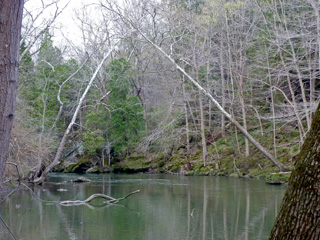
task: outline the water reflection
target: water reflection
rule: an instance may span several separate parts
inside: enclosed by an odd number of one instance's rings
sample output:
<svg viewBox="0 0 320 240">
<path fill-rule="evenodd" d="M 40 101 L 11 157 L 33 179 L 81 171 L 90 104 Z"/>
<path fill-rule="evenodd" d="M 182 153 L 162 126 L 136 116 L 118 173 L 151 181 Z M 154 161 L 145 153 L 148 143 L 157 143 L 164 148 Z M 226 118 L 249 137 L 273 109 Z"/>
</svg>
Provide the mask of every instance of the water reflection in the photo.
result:
<svg viewBox="0 0 320 240">
<path fill-rule="evenodd" d="M 192 239 L 218 239 L 230 240 L 234 239 L 257 240 L 267 239 L 284 193 L 286 187 L 265 185 L 263 181 L 217 177 L 189 177 L 166 175 L 85 175 L 93 181 L 89 183 L 73 183 L 69 181 L 78 175 L 66 174 L 54 174 L 42 188 L 38 187 L 34 188 L 35 193 L 43 199 L 57 201 L 68 200 L 76 198 L 82 200 L 95 193 L 103 193 L 118 198 L 136 190 L 141 189 L 140 193 L 132 196 L 119 204 L 93 208 L 85 206 L 78 206 L 68 207 L 40 202 L 26 190 L 17 192 L 3 203 L 1 207 L 1 214 L 11 228 L 18 239 L 70 239 L 74 240 L 117 239 Z M 4 227 L 0 224 L 0 239 L 10 239 L 9 234 Z M 94 206 L 103 206 L 102 200 L 94 200 Z M 68 191 L 57 191 L 62 188 Z"/>
</svg>

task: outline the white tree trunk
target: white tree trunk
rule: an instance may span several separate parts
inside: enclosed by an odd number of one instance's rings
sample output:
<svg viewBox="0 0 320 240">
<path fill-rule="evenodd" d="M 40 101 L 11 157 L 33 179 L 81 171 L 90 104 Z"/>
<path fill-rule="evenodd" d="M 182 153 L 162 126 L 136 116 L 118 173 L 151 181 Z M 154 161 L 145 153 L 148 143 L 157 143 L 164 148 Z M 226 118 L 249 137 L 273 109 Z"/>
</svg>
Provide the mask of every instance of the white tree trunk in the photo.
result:
<svg viewBox="0 0 320 240">
<path fill-rule="evenodd" d="M 45 181 L 46 178 L 48 173 L 56 166 L 60 163 L 60 159 L 67 139 L 68 135 L 76 121 L 79 112 L 81 108 L 83 102 L 95 79 L 98 73 L 102 67 L 105 61 L 109 56 L 112 52 L 114 50 L 115 46 L 113 46 L 101 61 L 89 82 L 79 101 L 71 121 L 68 126 L 63 136 L 58 148 L 54 159 L 52 163 L 48 166 L 46 168 L 42 173 L 42 175 L 38 178 L 34 180 L 34 183 L 41 184 Z"/>
</svg>

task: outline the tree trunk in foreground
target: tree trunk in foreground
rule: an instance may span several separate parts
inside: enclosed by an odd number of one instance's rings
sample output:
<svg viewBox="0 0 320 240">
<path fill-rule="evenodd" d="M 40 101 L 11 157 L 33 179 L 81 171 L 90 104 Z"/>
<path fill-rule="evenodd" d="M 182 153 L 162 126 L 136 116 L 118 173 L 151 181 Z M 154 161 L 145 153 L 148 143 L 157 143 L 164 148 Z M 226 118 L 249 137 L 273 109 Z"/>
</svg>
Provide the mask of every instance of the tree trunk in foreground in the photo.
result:
<svg viewBox="0 0 320 240">
<path fill-rule="evenodd" d="M 305 239 L 312 240 L 320 240 L 320 105 L 319 105 L 312 122 L 311 128 L 299 153 L 296 158 L 296 166 L 289 180 L 289 185 L 284 197 L 281 208 L 271 234 L 269 240 L 278 240 L 282 239 L 299 240 Z"/>
<path fill-rule="evenodd" d="M 14 116 L 16 99 L 17 84 L 18 76 L 20 39 L 21 25 L 24 0 L 0 0 L 0 188 L 1 190 L 4 176 L 6 161 L 8 154 L 10 139 Z"/>
</svg>

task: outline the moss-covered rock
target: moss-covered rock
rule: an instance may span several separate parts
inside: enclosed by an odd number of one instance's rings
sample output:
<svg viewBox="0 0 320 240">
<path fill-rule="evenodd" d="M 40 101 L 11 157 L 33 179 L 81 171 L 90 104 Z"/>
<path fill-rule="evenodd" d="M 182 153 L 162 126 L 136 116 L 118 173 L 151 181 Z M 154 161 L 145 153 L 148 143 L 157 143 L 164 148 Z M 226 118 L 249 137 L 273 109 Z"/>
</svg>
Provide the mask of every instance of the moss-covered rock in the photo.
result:
<svg viewBox="0 0 320 240">
<path fill-rule="evenodd" d="M 88 169 L 92 167 L 92 164 L 89 158 L 83 157 L 77 163 L 69 164 L 64 170 L 65 173 L 83 173 L 87 171 Z"/>
<path fill-rule="evenodd" d="M 176 157 L 175 160 L 172 161 L 172 160 L 166 165 L 164 169 L 165 169 L 166 172 L 178 173 L 183 169 L 186 162 L 178 157 Z"/>
<path fill-rule="evenodd" d="M 110 168 L 108 167 L 92 166 L 94 167 L 92 167 L 87 170 L 86 169 L 86 173 L 108 173 L 110 172 Z"/>
<path fill-rule="evenodd" d="M 269 174 L 267 174 L 266 179 L 265 177 L 266 183 L 272 184 L 276 184 L 287 183 L 289 179 L 290 175 L 290 174 L 271 173 Z"/>
<path fill-rule="evenodd" d="M 151 162 L 150 160 L 143 156 L 135 156 L 127 159 L 118 163 L 114 164 L 113 168 L 113 172 L 116 173 L 131 173 L 148 172 L 151 167 L 152 167 Z"/>
<path fill-rule="evenodd" d="M 235 173 L 232 173 L 228 176 L 238 178 L 239 176 L 239 174 L 234 172 Z"/>
</svg>

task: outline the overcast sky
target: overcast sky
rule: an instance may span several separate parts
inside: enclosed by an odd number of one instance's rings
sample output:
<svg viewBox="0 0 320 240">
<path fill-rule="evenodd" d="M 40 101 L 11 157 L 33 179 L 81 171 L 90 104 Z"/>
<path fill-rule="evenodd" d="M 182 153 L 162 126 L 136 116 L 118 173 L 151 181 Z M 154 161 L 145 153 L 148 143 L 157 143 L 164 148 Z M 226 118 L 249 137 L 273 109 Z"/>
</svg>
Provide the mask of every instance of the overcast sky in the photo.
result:
<svg viewBox="0 0 320 240">
<path fill-rule="evenodd" d="M 81 40 L 81 34 L 77 26 L 75 15 L 75 11 L 81 9 L 85 5 L 99 2 L 99 0 L 59 0 L 59 8 L 62 8 L 67 5 L 63 12 L 59 16 L 56 20 L 54 26 L 57 28 L 53 32 L 54 36 L 53 40 L 56 45 L 62 45 L 65 41 L 63 35 L 73 42 L 76 43 Z M 32 12 L 42 9 L 41 0 L 30 0 L 26 2 L 25 7 L 28 11 Z M 53 14 L 55 10 L 55 6 L 51 6 L 50 9 L 46 10 L 42 17 L 44 18 L 48 18 Z M 42 0 L 47 4 L 52 2 L 52 0 Z M 63 34 L 60 32 L 62 30 Z M 38 22 L 40 23 L 40 19 Z M 68 1 L 69 3 L 67 6 Z"/>
</svg>

